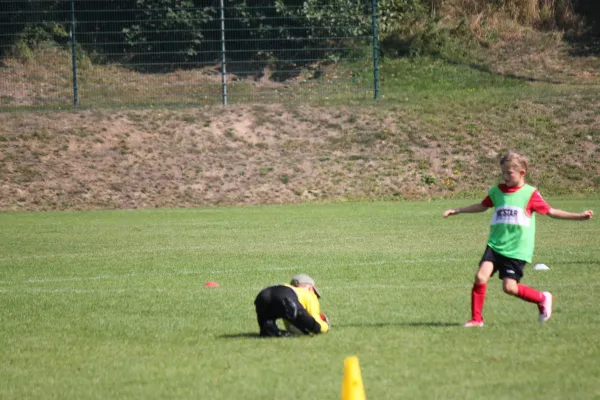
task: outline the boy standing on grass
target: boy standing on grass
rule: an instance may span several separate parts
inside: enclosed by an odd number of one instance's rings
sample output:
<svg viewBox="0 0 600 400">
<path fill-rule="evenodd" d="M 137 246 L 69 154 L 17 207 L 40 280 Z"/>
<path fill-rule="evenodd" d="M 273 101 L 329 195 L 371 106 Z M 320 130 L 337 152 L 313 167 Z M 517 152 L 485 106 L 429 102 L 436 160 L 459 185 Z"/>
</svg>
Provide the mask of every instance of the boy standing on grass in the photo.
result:
<svg viewBox="0 0 600 400">
<path fill-rule="evenodd" d="M 471 296 L 472 318 L 463 325 L 467 327 L 480 327 L 484 326 L 482 314 L 488 280 L 496 271 L 502 280 L 504 292 L 530 302 L 537 304 L 539 312 L 539 322 L 545 322 L 551 317 L 553 297 L 549 292 L 540 292 L 519 282 L 523 275 L 523 269 L 526 263 L 531 263 L 534 249 L 535 229 L 535 213 L 544 214 L 556 219 L 577 220 L 590 220 L 593 215 L 593 210 L 587 210 L 580 213 L 574 213 L 552 208 L 546 202 L 535 187 L 525 184 L 525 178 L 528 162 L 526 157 L 514 152 L 509 152 L 500 161 L 504 183 L 492 187 L 483 201 L 466 207 L 446 210 L 442 216 L 446 217 L 463 213 L 476 213 L 485 211 L 489 208 L 494 208 L 487 246 L 479 265 L 475 278 Z"/>
</svg>

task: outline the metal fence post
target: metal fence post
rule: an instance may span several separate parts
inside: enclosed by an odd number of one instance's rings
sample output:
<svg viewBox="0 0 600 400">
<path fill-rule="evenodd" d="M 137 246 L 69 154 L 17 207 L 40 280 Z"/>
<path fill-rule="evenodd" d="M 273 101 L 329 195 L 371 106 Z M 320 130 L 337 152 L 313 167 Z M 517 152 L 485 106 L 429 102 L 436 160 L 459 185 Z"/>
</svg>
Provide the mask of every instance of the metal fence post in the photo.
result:
<svg viewBox="0 0 600 400">
<path fill-rule="evenodd" d="M 379 88 L 379 78 L 378 55 L 379 51 L 378 46 L 378 39 L 377 16 L 377 0 L 372 0 L 372 24 L 373 46 L 373 63 L 374 85 L 374 97 L 377 101 L 380 97 Z"/>
<path fill-rule="evenodd" d="M 226 65 L 226 57 L 225 50 L 226 52 L 225 41 L 225 25 L 224 4 L 224 0 L 220 0 L 220 11 L 221 33 L 221 60 L 222 82 L 222 104 L 227 106 L 227 88 Z"/>
<path fill-rule="evenodd" d="M 77 108 L 79 102 L 78 95 L 77 67 L 76 46 L 75 20 L 75 8 L 74 1 L 76 0 L 71 0 L 71 32 L 70 32 L 72 48 L 72 64 L 73 86 L 73 102 L 74 108 Z"/>
</svg>

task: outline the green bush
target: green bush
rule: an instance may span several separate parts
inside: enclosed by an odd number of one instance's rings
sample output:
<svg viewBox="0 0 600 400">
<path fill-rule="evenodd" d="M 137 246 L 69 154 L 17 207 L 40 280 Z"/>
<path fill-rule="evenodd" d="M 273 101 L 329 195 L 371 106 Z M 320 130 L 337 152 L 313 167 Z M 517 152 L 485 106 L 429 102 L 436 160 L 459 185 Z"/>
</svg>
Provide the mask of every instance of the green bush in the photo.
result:
<svg viewBox="0 0 600 400">
<path fill-rule="evenodd" d="M 49 22 L 50 23 L 26 25 L 22 31 L 17 36 L 16 42 L 13 47 L 13 55 L 21 58 L 31 59 L 36 49 L 47 44 L 54 45 L 58 43 L 64 43 L 69 39 L 69 34 L 63 25 L 59 24 L 60 23 Z"/>
</svg>

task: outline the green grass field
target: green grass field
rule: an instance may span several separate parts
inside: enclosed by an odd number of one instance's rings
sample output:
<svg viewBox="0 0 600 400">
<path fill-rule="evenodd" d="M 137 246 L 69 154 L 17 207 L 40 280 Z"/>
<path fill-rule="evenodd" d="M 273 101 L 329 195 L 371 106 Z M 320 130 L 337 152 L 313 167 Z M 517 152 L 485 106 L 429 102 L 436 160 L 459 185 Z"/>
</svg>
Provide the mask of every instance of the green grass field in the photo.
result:
<svg viewBox="0 0 600 400">
<path fill-rule="evenodd" d="M 535 262 L 548 264 L 550 271 L 526 270 L 523 282 L 541 290 L 550 290 L 556 297 L 553 318 L 545 325 L 538 324 L 536 306 L 502 294 L 500 281 L 494 277 L 489 285 L 484 329 L 466 329 L 461 326 L 469 317 L 471 283 L 487 237 L 490 213 L 441 218 L 445 208 L 470 204 L 473 200 L 447 202 L 341 203 L 335 204 L 168 210 L 0 214 L 0 399 L 339 399 L 345 356 L 358 355 L 367 399 L 600 399 L 600 344 L 598 340 L 600 287 L 599 218 L 586 222 L 558 221 L 539 215 Z M 313 275 L 323 293 L 322 308 L 332 320 L 333 330 L 327 335 L 286 339 L 258 339 L 252 300 L 262 287 L 286 281 L 298 271 Z M 600 199 L 572 200 L 554 199 L 548 201 L 555 207 L 571 211 L 600 210 Z M 204 288 L 206 281 L 217 281 L 221 288 Z"/>
</svg>

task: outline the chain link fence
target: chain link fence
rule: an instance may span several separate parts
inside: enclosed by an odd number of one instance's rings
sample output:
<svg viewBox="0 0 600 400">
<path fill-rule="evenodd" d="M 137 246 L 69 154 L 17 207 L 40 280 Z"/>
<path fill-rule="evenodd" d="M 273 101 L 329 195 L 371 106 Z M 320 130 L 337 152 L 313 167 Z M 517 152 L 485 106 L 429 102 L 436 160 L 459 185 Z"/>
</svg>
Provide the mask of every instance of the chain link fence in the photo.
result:
<svg viewBox="0 0 600 400">
<path fill-rule="evenodd" d="M 196 1 L 180 0 L 0 0 L 0 110 L 26 108 L 72 108 L 179 106 L 198 106 L 208 104 L 256 103 L 342 99 L 379 98 L 376 0 L 294 0 L 257 1 L 237 0 Z"/>
</svg>

